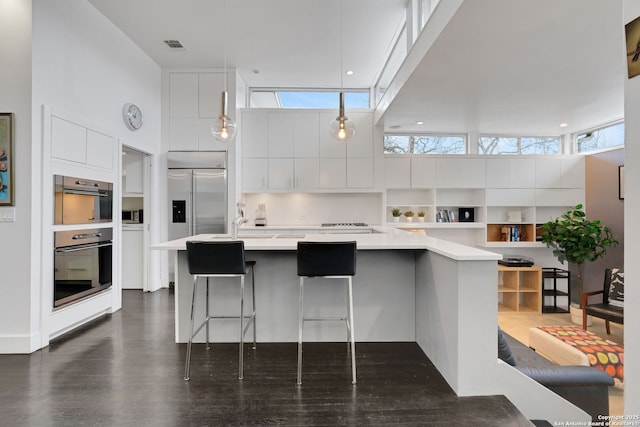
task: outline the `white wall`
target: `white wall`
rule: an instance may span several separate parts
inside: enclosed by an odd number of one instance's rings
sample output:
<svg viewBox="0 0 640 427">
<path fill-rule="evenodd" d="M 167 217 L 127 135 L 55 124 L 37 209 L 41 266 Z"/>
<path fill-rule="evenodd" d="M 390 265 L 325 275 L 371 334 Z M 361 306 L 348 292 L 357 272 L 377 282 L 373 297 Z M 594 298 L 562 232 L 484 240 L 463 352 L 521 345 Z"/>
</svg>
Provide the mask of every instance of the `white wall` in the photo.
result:
<svg viewBox="0 0 640 427">
<path fill-rule="evenodd" d="M 634 236 L 625 240 L 625 281 L 631 285 L 626 288 L 626 307 L 634 308 L 640 301 L 640 286 L 636 286 L 640 279 L 640 266 L 637 261 L 637 255 L 640 251 L 640 240 L 636 237 L 640 235 L 640 223 L 637 218 L 637 214 L 640 210 L 640 186 L 628 184 L 640 182 L 640 120 L 640 75 L 626 81 L 625 92 L 625 165 L 625 203 L 624 222 L 625 236 Z M 625 377 L 624 410 L 625 414 L 636 416 L 640 414 L 640 338 L 638 334 L 640 327 L 640 312 L 635 309 L 626 309 L 625 314 Z M 640 3 L 636 0 L 623 0 L 624 21 L 621 25 L 625 24 L 640 16 Z M 625 49 L 620 49 L 620 55 L 626 55 Z M 627 74 L 625 69 L 624 74 L 625 80 Z"/>
<path fill-rule="evenodd" d="M 10 242 L 25 241 L 25 236 L 31 236 L 31 245 L 0 245 L 3 273 L 0 285 L 3 297 L 0 303 L 0 352 L 30 352 L 49 342 L 47 337 L 39 337 L 43 315 L 41 311 L 40 290 L 42 286 L 51 286 L 49 275 L 39 270 L 43 262 L 41 254 L 41 234 L 50 232 L 41 226 L 42 192 L 51 190 L 42 188 L 42 165 L 50 160 L 41 158 L 42 142 L 42 106 L 46 105 L 58 113 L 62 112 L 120 138 L 121 143 L 155 155 L 160 154 L 160 68 L 118 29 L 85 0 L 0 0 L 0 34 L 13 43 L 3 43 L 0 50 L 8 61 L 2 60 L 0 75 L 9 81 L 5 86 L 10 92 L 8 98 L 4 89 L 1 103 L 8 99 L 11 103 L 0 107 L 18 113 L 17 187 L 16 217 L 21 218 L 14 224 L 0 224 L 0 236 Z M 144 127 L 135 133 L 126 128 L 122 119 L 122 105 L 127 102 L 134 102 L 142 108 L 144 115 Z M 159 223 L 152 224 L 152 236 L 159 236 Z M 152 265 L 150 271 L 160 271 Z"/>
<path fill-rule="evenodd" d="M 15 222 L 0 223 L 0 299 L 0 354 L 22 342 L 21 337 L 28 336 L 32 320 L 28 309 L 36 283 L 32 271 L 37 271 L 38 261 L 31 258 L 31 252 L 35 249 L 30 242 L 31 182 L 31 143 L 31 0 L 0 0 L 0 39 L 5 40 L 0 46 L 0 79 L 3 83 L 0 98 L 0 112 L 14 112 L 14 150 L 15 208 L 1 207 L 1 211 L 15 209 Z"/>
</svg>

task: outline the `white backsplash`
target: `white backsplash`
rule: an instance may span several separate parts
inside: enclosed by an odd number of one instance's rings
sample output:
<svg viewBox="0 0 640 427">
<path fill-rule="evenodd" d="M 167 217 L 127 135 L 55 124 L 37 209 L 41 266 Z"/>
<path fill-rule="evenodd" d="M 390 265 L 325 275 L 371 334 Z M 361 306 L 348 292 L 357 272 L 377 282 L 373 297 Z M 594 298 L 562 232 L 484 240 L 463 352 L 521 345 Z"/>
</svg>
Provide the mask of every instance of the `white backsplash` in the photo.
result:
<svg viewBox="0 0 640 427">
<path fill-rule="evenodd" d="M 244 194 L 245 210 L 245 216 L 250 220 L 249 224 L 253 225 L 258 204 L 264 203 L 266 207 L 268 225 L 317 225 L 330 222 L 363 222 L 374 225 L 382 223 L 382 214 L 380 206 L 382 205 L 382 193 L 290 193 L 282 194 L 260 193 L 255 194 Z"/>
</svg>

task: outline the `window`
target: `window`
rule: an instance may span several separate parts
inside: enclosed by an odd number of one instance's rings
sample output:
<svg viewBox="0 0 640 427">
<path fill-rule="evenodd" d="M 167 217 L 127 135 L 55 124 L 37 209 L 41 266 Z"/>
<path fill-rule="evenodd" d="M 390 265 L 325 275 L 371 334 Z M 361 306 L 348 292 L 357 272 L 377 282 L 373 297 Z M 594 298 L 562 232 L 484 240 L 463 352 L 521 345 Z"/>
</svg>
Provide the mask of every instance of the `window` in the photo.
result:
<svg viewBox="0 0 640 427">
<path fill-rule="evenodd" d="M 307 90 L 263 89 L 254 89 L 251 90 L 250 101 L 251 108 L 316 108 L 337 109 L 339 106 L 339 91 Z M 365 109 L 369 108 L 369 90 L 354 91 L 354 90 L 345 91 L 345 108 L 350 109 Z"/>
<path fill-rule="evenodd" d="M 582 133 L 576 135 L 576 144 L 578 153 L 583 153 L 611 147 L 624 146 L 624 123 L 620 122 L 612 125 L 596 129 L 588 132 Z"/>
<path fill-rule="evenodd" d="M 384 154 L 467 154 L 466 139 L 464 135 L 384 135 Z"/>
<path fill-rule="evenodd" d="M 515 137 L 493 136 L 482 136 L 478 138 L 479 154 L 486 155 L 523 155 L 530 154 L 534 155 L 555 154 L 560 154 L 560 137 Z"/>
</svg>

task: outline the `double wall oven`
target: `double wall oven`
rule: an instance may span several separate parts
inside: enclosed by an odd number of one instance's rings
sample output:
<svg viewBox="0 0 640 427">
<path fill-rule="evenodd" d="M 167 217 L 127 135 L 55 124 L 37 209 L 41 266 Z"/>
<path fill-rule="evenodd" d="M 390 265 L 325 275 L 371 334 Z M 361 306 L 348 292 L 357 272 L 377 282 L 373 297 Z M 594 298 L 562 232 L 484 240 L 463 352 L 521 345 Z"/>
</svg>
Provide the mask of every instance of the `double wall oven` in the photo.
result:
<svg viewBox="0 0 640 427">
<path fill-rule="evenodd" d="M 113 183 L 67 176 L 55 175 L 54 204 L 54 225 L 71 225 L 75 227 L 59 227 L 54 233 L 54 279 L 53 308 L 62 307 L 109 288 L 112 284 L 112 251 L 113 227 L 89 228 L 87 224 L 109 223 L 113 221 Z"/>
</svg>

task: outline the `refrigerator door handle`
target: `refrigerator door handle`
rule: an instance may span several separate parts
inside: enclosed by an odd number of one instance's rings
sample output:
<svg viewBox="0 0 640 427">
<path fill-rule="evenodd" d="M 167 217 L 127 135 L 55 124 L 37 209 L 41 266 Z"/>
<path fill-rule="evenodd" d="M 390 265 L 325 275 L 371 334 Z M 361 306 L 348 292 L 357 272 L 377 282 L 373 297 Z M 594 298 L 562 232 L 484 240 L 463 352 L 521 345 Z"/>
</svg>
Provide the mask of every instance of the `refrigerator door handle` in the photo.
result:
<svg viewBox="0 0 640 427">
<path fill-rule="evenodd" d="M 196 214 L 197 210 L 195 193 L 195 179 L 193 171 L 190 171 L 189 174 L 190 181 L 189 204 L 191 211 L 189 215 L 189 232 L 191 236 L 195 235 L 196 229 Z"/>
</svg>

